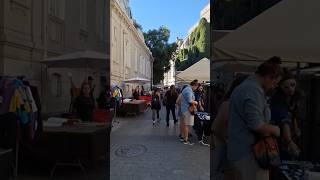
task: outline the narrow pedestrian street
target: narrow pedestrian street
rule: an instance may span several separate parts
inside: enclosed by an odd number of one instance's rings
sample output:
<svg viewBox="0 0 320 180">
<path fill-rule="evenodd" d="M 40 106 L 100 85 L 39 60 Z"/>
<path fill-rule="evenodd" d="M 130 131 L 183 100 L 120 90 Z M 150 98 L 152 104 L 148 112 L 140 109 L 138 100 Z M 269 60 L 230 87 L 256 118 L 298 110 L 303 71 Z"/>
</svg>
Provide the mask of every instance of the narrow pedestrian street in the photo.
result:
<svg viewBox="0 0 320 180">
<path fill-rule="evenodd" d="M 165 117 L 165 108 L 162 107 L 160 117 L 161 115 L 161 123 L 153 128 L 151 116 L 151 110 L 149 109 L 144 113 L 134 117 L 119 118 L 115 119 L 120 123 L 115 123 L 111 133 L 110 152 L 110 165 L 111 163 L 110 172 L 111 180 L 183 180 L 208 180 L 210 176 L 210 156 L 209 147 L 201 145 L 197 143 L 195 135 L 193 135 L 191 141 L 193 140 L 194 144 L 193 146 L 185 145 L 178 140 L 179 130 L 179 124 L 175 125 L 173 124 L 173 120 L 170 120 L 170 126 L 166 128 Z"/>
</svg>

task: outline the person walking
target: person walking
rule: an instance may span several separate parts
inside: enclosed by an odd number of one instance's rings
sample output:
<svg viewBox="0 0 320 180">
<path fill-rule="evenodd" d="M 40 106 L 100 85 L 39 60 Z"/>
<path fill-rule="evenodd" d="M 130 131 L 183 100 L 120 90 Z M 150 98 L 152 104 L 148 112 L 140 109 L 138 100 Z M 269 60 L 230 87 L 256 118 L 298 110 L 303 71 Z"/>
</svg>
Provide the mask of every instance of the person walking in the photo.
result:
<svg viewBox="0 0 320 180">
<path fill-rule="evenodd" d="M 197 101 L 195 101 L 194 91 L 196 90 L 198 86 L 198 82 L 197 80 L 193 80 L 182 92 L 181 112 L 182 112 L 181 118 L 181 122 L 183 121 L 184 124 L 182 136 L 184 139 L 183 143 L 187 145 L 193 145 L 193 143 L 191 143 L 188 137 L 189 133 L 189 129 L 194 125 L 194 111 L 197 105 Z"/>
<path fill-rule="evenodd" d="M 179 139 L 182 143 L 184 141 L 184 137 L 183 139 L 182 134 L 184 130 L 183 131 L 185 124 L 184 125 L 184 121 L 181 120 L 182 116 L 181 108 L 182 104 L 182 92 L 187 85 L 184 85 L 181 90 L 176 101 L 176 104 L 178 108 L 178 116 L 180 120 L 179 127 L 180 125 L 180 130 Z"/>
<path fill-rule="evenodd" d="M 266 102 L 266 94 L 277 86 L 281 78 L 282 70 L 280 66 L 281 60 L 277 57 L 273 57 L 260 65 L 254 75 L 249 77 L 234 90 L 230 98 L 228 131 L 227 152 L 228 158 L 231 163 L 233 169 L 239 174 L 237 178 L 239 180 L 269 180 L 269 171 L 261 168 L 255 159 L 252 148 L 258 138 L 260 139 L 266 136 L 273 136 L 278 137 L 280 134 L 280 130 L 278 126 L 271 125 L 268 121 L 270 118 L 270 110 L 268 105 Z"/>
<path fill-rule="evenodd" d="M 161 108 L 161 99 L 160 90 L 157 88 L 155 88 L 152 94 L 152 98 L 151 105 L 152 113 L 153 125 L 155 125 L 156 121 L 156 117 L 154 116 L 157 116 L 157 121 L 159 124 L 160 120 L 160 117 L 159 112 Z"/>
<path fill-rule="evenodd" d="M 171 85 L 169 90 L 167 91 L 165 95 L 166 97 L 166 117 L 167 127 L 169 127 L 169 120 L 170 110 L 171 112 L 173 117 L 174 123 L 175 125 L 177 121 L 175 111 L 176 106 L 176 102 L 178 95 L 177 93 L 174 85 Z"/>
</svg>

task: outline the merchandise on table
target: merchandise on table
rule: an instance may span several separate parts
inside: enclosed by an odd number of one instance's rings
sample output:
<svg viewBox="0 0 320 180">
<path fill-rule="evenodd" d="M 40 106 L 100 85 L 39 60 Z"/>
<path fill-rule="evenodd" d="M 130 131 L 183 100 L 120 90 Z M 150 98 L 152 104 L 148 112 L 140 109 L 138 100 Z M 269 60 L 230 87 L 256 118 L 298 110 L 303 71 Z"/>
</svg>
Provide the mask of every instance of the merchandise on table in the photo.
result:
<svg viewBox="0 0 320 180">
<path fill-rule="evenodd" d="M 210 116 L 209 113 L 205 112 L 196 112 L 195 114 L 200 120 L 205 121 L 209 121 L 210 120 Z"/>
<path fill-rule="evenodd" d="M 281 180 L 316 180 L 309 175 L 311 174 L 314 178 L 319 171 L 320 173 L 320 164 L 318 163 L 314 163 L 302 161 L 283 161 L 281 166 L 279 168 L 279 176 Z M 312 172 L 314 173 L 310 173 L 311 172 Z"/>
</svg>

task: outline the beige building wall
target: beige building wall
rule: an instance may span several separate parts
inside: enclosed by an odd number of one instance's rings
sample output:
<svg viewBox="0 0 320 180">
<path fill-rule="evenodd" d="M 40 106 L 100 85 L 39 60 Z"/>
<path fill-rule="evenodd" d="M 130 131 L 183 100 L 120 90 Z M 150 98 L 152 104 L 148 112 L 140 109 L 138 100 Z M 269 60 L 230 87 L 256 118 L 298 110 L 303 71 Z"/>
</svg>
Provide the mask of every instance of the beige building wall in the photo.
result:
<svg viewBox="0 0 320 180">
<path fill-rule="evenodd" d="M 210 24 L 210 3 L 209 3 L 201 10 L 200 15 L 201 18 L 205 18 Z"/>
<path fill-rule="evenodd" d="M 175 64 L 172 59 L 171 61 L 170 59 L 170 70 L 164 74 L 164 78 L 163 82 L 164 86 L 176 85 L 175 84 Z"/>
<path fill-rule="evenodd" d="M 151 80 L 152 76 L 153 59 L 150 51 L 145 44 L 143 36 L 141 32 L 134 27 L 132 19 L 128 15 L 119 4 L 119 1 L 115 0 L 111 0 L 111 66 L 111 85 L 118 85 L 123 88 L 125 96 L 130 97 L 132 92 L 131 89 L 138 85 L 136 84 L 124 84 L 122 81 L 126 79 L 137 77 L 145 78 Z M 149 89 L 151 82 L 144 85 L 145 90 Z"/>
<path fill-rule="evenodd" d="M 79 0 L 75 1 L 65 0 L 0 0 L 0 74 L 14 76 L 21 75 L 25 75 L 32 85 L 36 85 L 41 96 L 42 106 L 43 113 L 47 113 L 60 112 L 68 110 L 70 102 L 70 78 L 67 74 L 72 74 L 72 79 L 78 88 L 88 75 L 94 76 L 96 86 L 95 93 L 96 97 L 100 90 L 101 79 L 108 79 L 106 70 L 110 62 L 106 62 L 106 66 L 104 72 L 100 70 L 84 69 L 56 68 L 48 68 L 41 62 L 49 58 L 73 52 L 88 50 L 109 54 L 109 40 L 110 29 L 107 22 L 110 17 L 109 6 L 108 1 L 102 0 Z M 101 83 L 106 85 L 106 82 Z"/>
</svg>

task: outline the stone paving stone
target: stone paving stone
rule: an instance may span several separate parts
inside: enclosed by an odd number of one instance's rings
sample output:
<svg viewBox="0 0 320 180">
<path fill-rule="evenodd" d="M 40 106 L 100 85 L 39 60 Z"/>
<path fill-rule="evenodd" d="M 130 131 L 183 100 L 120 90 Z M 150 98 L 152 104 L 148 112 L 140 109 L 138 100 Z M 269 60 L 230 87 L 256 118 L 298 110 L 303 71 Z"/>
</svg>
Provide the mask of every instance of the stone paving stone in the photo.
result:
<svg viewBox="0 0 320 180">
<path fill-rule="evenodd" d="M 167 128 L 164 120 L 156 127 L 152 127 L 151 113 L 150 111 L 133 118 L 117 118 L 121 122 L 111 131 L 111 146 L 110 153 L 111 165 L 110 170 L 111 176 L 111 180 L 120 180 L 123 178 L 131 179 L 166 180 L 173 180 L 178 179 L 189 180 L 205 179 L 209 180 L 210 174 L 210 156 L 209 147 L 196 144 L 193 146 L 187 146 L 178 141 L 179 129 L 179 125 L 173 125 L 173 121 L 170 121 L 170 127 Z M 116 150 L 122 146 L 130 145 L 135 144 L 146 146 L 147 150 L 144 154 L 134 157 L 120 157 L 115 155 Z M 164 117 L 164 109 L 162 109 L 161 116 Z M 195 135 L 192 140 L 195 142 Z"/>
</svg>

